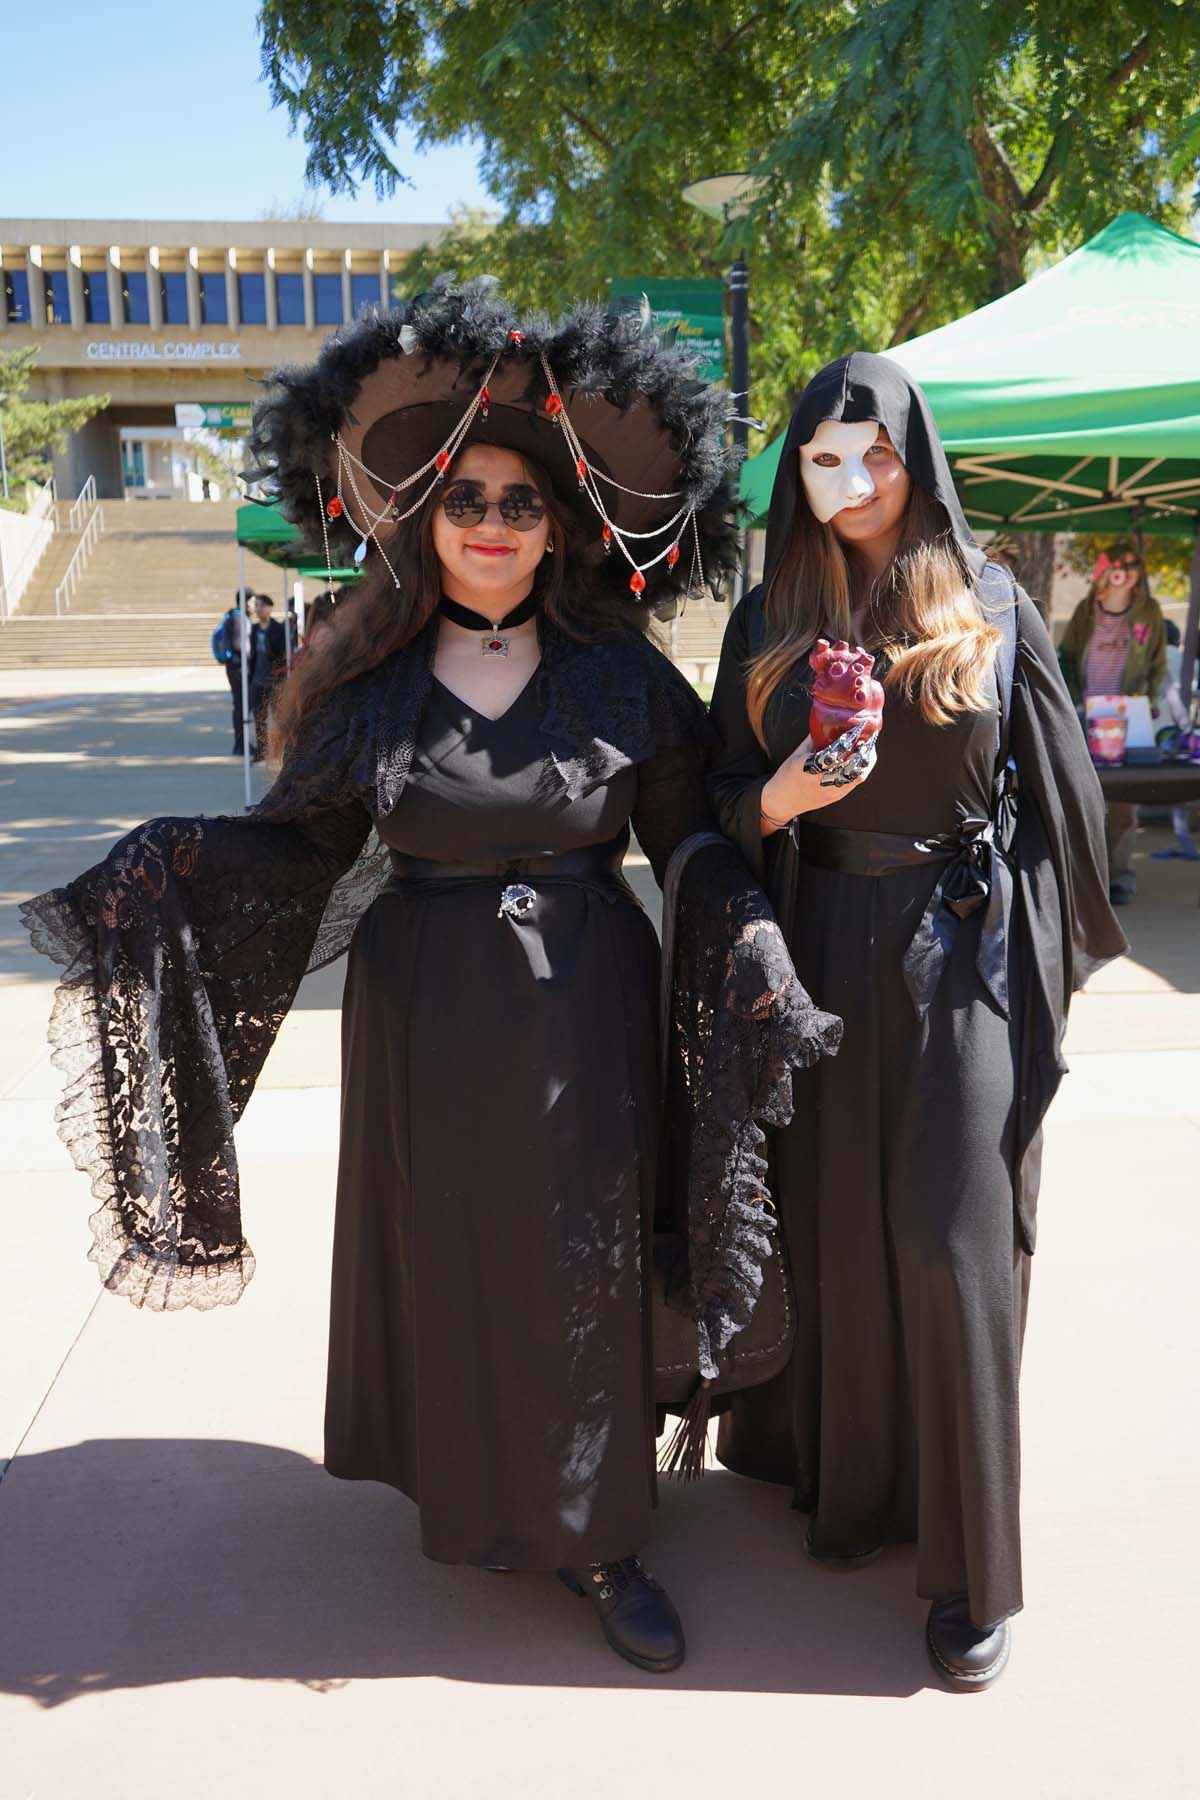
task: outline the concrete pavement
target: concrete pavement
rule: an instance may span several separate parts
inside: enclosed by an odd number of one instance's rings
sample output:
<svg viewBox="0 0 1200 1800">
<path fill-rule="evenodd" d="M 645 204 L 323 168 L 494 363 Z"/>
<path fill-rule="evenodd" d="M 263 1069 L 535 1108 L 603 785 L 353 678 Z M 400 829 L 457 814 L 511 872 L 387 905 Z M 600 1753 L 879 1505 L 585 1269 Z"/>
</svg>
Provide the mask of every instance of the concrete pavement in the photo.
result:
<svg viewBox="0 0 1200 1800">
<path fill-rule="evenodd" d="M 422 1560 L 410 1505 L 382 1486 L 335 1483 L 319 1468 L 329 1242 L 336 1149 L 338 967 L 306 982 L 239 1131 L 245 1210 L 259 1270 L 241 1305 L 206 1315 L 147 1316 L 100 1292 L 86 1255 L 88 1194 L 52 1130 L 60 1082 L 44 1044 L 51 972 L 23 944 L 12 902 L 80 871 L 128 826 L 154 813 L 237 810 L 241 768 L 229 757 L 228 690 L 218 669 L 0 678 L 0 1137 L 3 1147 L 0 1459 L 12 1458 L 0 1486 L 0 1796 L 7 1800 L 149 1800 L 149 1796 L 388 1794 L 582 1796 L 761 1792 L 1073 1800 L 1196 1792 L 1190 1715 L 1197 1599 L 1196 1222 L 1200 1135 L 1200 868 L 1146 860 L 1165 832 L 1142 833 L 1140 901 L 1125 914 L 1135 956 L 1101 975 L 1072 1015 L 1069 1077 L 1050 1121 L 1024 1385 L 1026 1596 L 1010 1671 L 993 1693 L 970 1700 L 940 1691 L 925 1663 L 911 1552 L 898 1549 L 854 1576 L 826 1575 L 806 1562 L 784 1492 L 712 1469 L 696 1491 L 665 1490 L 652 1565 L 678 1599 L 690 1639 L 688 1664 L 665 1680 L 641 1675 L 606 1652 L 588 1615 L 552 1578 L 491 1576 Z"/>
</svg>

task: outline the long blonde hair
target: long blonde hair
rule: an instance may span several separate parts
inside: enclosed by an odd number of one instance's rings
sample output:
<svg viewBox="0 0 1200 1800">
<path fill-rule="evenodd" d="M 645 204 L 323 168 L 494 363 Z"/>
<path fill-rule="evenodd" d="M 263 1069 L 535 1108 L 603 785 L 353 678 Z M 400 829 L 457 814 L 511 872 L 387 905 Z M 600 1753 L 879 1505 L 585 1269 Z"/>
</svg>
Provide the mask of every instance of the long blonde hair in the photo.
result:
<svg viewBox="0 0 1200 1800">
<path fill-rule="evenodd" d="M 940 504 L 914 481 L 906 507 L 900 543 L 889 571 L 878 583 L 869 583 L 860 564 L 847 555 L 831 526 L 818 522 L 805 505 L 798 508 L 789 542 L 764 595 L 763 612 L 767 630 L 765 646 L 745 666 L 747 709 L 754 734 L 765 748 L 764 719 L 769 702 L 779 685 L 820 636 L 852 639 L 852 614 L 864 600 L 868 608 L 864 636 L 870 648 L 882 650 L 890 665 L 883 684 L 918 702 L 924 720 L 942 726 L 964 711 L 988 711 L 994 700 L 989 681 L 1002 633 L 983 617 L 973 591 L 967 563 Z"/>
</svg>

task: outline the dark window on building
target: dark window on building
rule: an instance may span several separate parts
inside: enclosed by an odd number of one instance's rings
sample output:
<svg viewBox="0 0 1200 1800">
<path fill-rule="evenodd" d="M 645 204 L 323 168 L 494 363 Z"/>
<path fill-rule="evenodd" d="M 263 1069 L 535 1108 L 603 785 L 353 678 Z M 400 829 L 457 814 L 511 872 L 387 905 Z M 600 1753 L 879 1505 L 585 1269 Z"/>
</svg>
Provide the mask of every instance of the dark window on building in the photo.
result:
<svg viewBox="0 0 1200 1800">
<path fill-rule="evenodd" d="M 106 271 L 84 271 L 82 276 L 84 300 L 84 312 L 86 322 L 94 324 L 110 322 L 108 287 Z"/>
<path fill-rule="evenodd" d="M 304 325 L 304 309 L 303 277 L 300 273 L 286 272 L 276 274 L 278 321 L 280 325 Z"/>
<path fill-rule="evenodd" d="M 228 324 L 227 292 L 224 272 L 208 272 L 200 274 L 201 322 L 206 325 Z"/>
<path fill-rule="evenodd" d="M 162 310 L 164 323 L 184 326 L 188 324 L 187 280 L 185 272 L 167 272 L 162 275 Z"/>
<path fill-rule="evenodd" d="M 123 300 L 126 324 L 135 325 L 150 325 L 147 277 L 145 271 L 122 271 Z"/>
<path fill-rule="evenodd" d="M 48 324 L 70 324 L 70 308 L 68 278 L 66 269 L 45 272 L 46 316 Z"/>
<path fill-rule="evenodd" d="M 30 324 L 28 272 L 23 269 L 7 269 L 3 271 L 6 317 L 10 323 Z"/>
<path fill-rule="evenodd" d="M 317 325 L 334 325 L 343 323 L 341 275 L 337 273 L 317 273 L 313 276 L 316 319 Z"/>
<path fill-rule="evenodd" d="M 360 317 L 366 308 L 378 308 L 380 304 L 380 280 L 378 272 L 369 274 L 365 273 L 351 273 L 351 289 L 352 311 L 356 319 Z"/>
<path fill-rule="evenodd" d="M 240 318 L 243 325 L 266 325 L 266 293 L 264 276 L 260 273 L 242 273 L 237 276 Z"/>
</svg>

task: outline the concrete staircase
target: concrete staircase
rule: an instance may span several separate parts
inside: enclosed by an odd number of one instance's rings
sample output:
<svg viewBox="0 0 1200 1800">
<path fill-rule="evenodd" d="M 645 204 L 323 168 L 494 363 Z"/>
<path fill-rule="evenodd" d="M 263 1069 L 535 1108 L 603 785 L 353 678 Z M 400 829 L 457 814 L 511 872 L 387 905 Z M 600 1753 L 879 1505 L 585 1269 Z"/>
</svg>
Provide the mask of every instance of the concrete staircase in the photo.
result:
<svg viewBox="0 0 1200 1800">
<path fill-rule="evenodd" d="M 103 501 L 105 526 L 67 612 L 55 618 L 54 593 L 77 542 L 77 535 L 61 531 L 49 547 L 16 617 L 0 629 L 0 667 L 174 666 L 209 662 L 211 632 L 233 600 L 239 574 L 235 532 L 236 503 L 202 504 L 173 501 Z M 247 580 L 281 600 L 283 578 L 252 558 Z"/>
</svg>

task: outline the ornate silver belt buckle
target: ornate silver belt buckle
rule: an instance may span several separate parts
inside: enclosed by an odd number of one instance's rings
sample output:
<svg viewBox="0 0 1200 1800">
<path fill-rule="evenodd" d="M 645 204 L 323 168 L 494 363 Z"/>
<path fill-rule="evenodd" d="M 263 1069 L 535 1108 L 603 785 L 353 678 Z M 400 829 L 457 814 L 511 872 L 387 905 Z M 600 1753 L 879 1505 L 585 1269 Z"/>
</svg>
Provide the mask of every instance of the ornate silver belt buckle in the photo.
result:
<svg viewBox="0 0 1200 1800">
<path fill-rule="evenodd" d="M 518 921 L 533 908 L 536 897 L 535 891 L 526 884 L 517 883 L 506 886 L 502 891 L 497 917 L 501 918 L 507 916 Z"/>
</svg>

